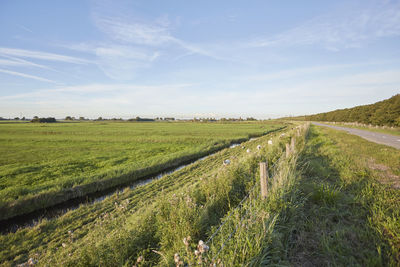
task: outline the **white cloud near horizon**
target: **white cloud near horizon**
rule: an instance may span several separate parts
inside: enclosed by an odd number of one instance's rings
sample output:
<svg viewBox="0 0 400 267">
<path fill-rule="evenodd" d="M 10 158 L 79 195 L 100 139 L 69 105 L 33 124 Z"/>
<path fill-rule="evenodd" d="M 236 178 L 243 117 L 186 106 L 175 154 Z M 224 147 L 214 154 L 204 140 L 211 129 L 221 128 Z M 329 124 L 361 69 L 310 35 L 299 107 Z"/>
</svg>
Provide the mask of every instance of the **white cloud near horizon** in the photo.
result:
<svg viewBox="0 0 400 267">
<path fill-rule="evenodd" d="M 212 113 L 219 117 L 238 114 L 244 116 L 256 116 L 260 118 L 270 117 L 273 111 L 275 116 L 298 115 L 308 113 L 319 112 L 346 107 L 358 99 L 356 104 L 366 104 L 378 101 L 373 95 L 380 94 L 384 98 L 389 97 L 397 92 L 395 88 L 400 82 L 400 69 L 384 71 L 364 72 L 353 75 L 306 80 L 300 83 L 295 83 L 278 86 L 274 85 L 268 87 L 250 86 L 248 91 L 213 91 L 204 93 L 200 84 L 172 84 L 150 85 L 114 84 L 91 84 L 79 86 L 72 86 L 41 90 L 30 93 L 12 95 L 0 97 L 1 106 L 13 105 L 13 103 L 20 103 L 39 111 L 44 107 L 48 113 L 42 116 L 65 116 L 69 113 L 92 117 L 99 116 L 107 117 L 112 115 L 125 117 L 129 114 L 135 114 L 142 116 L 147 114 L 160 115 L 164 116 L 178 114 L 189 117 L 199 113 L 205 114 Z M 84 95 L 87 101 L 77 101 Z"/>
</svg>

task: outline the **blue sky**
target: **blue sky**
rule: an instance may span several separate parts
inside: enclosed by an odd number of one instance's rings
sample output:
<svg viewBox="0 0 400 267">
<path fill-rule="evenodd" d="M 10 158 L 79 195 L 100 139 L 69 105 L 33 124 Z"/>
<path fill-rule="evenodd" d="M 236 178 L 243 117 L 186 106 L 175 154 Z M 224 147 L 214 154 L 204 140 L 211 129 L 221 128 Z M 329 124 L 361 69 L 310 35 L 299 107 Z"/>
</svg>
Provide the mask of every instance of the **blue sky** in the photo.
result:
<svg viewBox="0 0 400 267">
<path fill-rule="evenodd" d="M 183 1 L 23 1 L 4 0 L 0 2 L 0 116 L 11 117 L 55 116 L 61 118 L 67 115 L 93 117 L 174 116 L 182 118 L 248 116 L 263 118 L 316 113 L 380 101 L 400 92 L 400 1 L 348 1 Z"/>
</svg>

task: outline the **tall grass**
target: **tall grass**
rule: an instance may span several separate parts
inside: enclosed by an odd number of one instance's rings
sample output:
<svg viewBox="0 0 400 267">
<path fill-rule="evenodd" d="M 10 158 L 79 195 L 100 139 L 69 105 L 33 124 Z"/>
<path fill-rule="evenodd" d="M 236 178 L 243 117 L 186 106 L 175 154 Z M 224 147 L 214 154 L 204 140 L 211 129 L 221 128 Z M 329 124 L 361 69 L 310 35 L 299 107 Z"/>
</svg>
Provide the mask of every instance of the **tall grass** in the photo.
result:
<svg viewBox="0 0 400 267">
<path fill-rule="evenodd" d="M 264 151 L 252 159 L 251 177 L 252 185 L 246 190 L 246 194 L 242 194 L 242 200 L 238 206 L 233 206 L 220 220 L 220 224 L 211 226 L 205 235 L 193 235 L 193 231 L 187 231 L 185 241 L 190 237 L 191 242 L 182 242 L 185 237 L 184 233 L 168 238 L 176 240 L 177 246 L 174 250 L 176 257 L 172 257 L 172 252 L 165 255 L 171 260 L 167 263 L 182 266 L 186 264 L 192 265 L 201 264 L 205 266 L 215 264 L 219 266 L 234 266 L 251 265 L 258 266 L 270 263 L 271 251 L 278 248 L 271 248 L 275 241 L 275 224 L 283 212 L 287 208 L 296 183 L 296 176 L 295 169 L 298 151 L 302 149 L 304 143 L 303 138 L 298 137 L 296 149 L 288 159 L 282 153 L 282 145 L 288 138 L 283 139 L 279 150 L 271 150 L 269 154 Z M 268 195 L 266 199 L 261 199 L 259 191 L 258 170 L 259 162 L 271 159 L 271 154 L 275 156 L 271 163 L 275 163 L 270 170 L 272 177 L 269 182 Z M 195 242 L 202 237 L 204 241 Z M 239 179 L 244 181 L 244 176 Z M 202 253 L 204 249 L 208 251 Z"/>
<path fill-rule="evenodd" d="M 299 164 L 300 174 L 296 202 L 298 206 L 289 213 L 286 221 L 279 227 L 282 235 L 287 237 L 286 254 L 280 256 L 279 261 L 292 265 L 341 266 L 398 266 L 400 251 L 400 215 L 398 207 L 400 200 L 400 192 L 389 185 L 381 184 L 376 172 L 369 168 L 368 163 L 370 159 L 380 163 L 384 163 L 395 172 L 399 171 L 398 158 L 400 151 L 366 141 L 359 137 L 339 131 L 311 126 L 304 152 L 300 155 Z"/>
</svg>

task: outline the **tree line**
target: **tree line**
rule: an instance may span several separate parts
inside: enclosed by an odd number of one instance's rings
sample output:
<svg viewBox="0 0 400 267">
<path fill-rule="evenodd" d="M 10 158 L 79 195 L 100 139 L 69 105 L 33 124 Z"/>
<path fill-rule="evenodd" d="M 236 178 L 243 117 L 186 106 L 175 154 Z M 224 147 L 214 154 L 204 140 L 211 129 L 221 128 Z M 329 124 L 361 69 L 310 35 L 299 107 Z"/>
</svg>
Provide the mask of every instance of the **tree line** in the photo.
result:
<svg viewBox="0 0 400 267">
<path fill-rule="evenodd" d="M 313 121 L 347 122 L 356 122 L 365 124 L 369 124 L 381 126 L 389 126 L 400 127 L 400 94 L 396 94 L 390 98 L 385 100 L 374 103 L 374 104 L 358 106 L 352 108 L 340 109 L 329 112 L 315 114 L 296 117 L 290 119 Z"/>
</svg>

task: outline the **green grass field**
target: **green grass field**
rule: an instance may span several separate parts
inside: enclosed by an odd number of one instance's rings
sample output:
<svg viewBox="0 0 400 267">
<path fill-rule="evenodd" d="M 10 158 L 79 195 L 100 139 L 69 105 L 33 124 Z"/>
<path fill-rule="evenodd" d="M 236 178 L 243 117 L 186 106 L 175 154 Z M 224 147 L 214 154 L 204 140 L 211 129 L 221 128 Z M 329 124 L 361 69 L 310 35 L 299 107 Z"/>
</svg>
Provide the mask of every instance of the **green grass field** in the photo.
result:
<svg viewBox="0 0 400 267">
<path fill-rule="evenodd" d="M 139 255 L 145 255 L 146 265 L 153 264 L 164 265 L 163 257 L 151 250 L 156 250 L 167 256 L 170 262 L 174 253 L 182 249 L 182 238 L 190 234 L 194 240 L 207 237 L 212 229 L 228 211 L 233 209 L 248 192 L 249 188 L 257 182 L 258 162 L 267 158 L 272 164 L 281 155 L 283 143 L 288 137 L 282 138 L 281 143 L 277 132 L 243 144 L 246 149 L 240 147 L 228 148 L 149 184 L 108 197 L 103 201 L 94 204 L 84 205 L 53 220 L 43 220 L 33 227 L 29 227 L 0 236 L 0 247 L 3 248 L 0 253 L 0 261 L 7 265 L 24 262 L 31 257 L 39 260 L 40 265 L 61 265 L 66 266 L 77 265 L 81 266 L 94 265 L 114 266 L 127 264 L 131 266 Z M 233 164 L 226 166 L 222 165 L 223 159 L 230 159 Z M 274 145 L 269 147 L 266 142 L 272 138 Z M 258 144 L 263 145 L 261 150 L 255 149 Z M 245 152 L 248 147 L 252 153 Z"/>
<path fill-rule="evenodd" d="M 398 208 L 400 201 L 400 192 L 397 188 L 400 172 L 400 150 L 371 142 L 344 132 L 312 125 L 309 129 L 303 128 L 299 137 L 296 129 L 287 129 L 268 134 L 255 140 L 243 143 L 243 147 L 228 148 L 149 184 L 111 196 L 98 203 L 82 205 L 77 209 L 51 220 L 42 220 L 37 225 L 0 236 L 0 263 L 5 266 L 12 266 L 32 258 L 41 266 L 179 266 L 199 264 L 205 266 L 215 263 L 220 266 L 398 266 L 400 262 L 400 212 Z M 270 176 L 267 199 L 261 199 L 259 192 L 259 162 L 268 161 Z M 296 138 L 296 150 L 288 157 L 284 157 L 285 145 L 290 142 L 292 136 Z M 208 241 L 209 251 L 204 253 L 197 252 L 199 240 Z M 225 166 L 221 163 L 226 159 L 230 159 L 232 164 Z M 273 145 L 267 143 L 271 138 Z"/>
<path fill-rule="evenodd" d="M 77 196 L 81 196 L 91 192 L 100 190 L 143 177 L 180 164 L 186 161 L 200 157 L 227 146 L 232 142 L 247 139 L 253 136 L 257 136 L 283 126 L 275 123 L 182 123 L 158 123 L 83 122 L 77 123 L 35 124 L 31 123 L 5 123 L 0 125 L 0 219 L 18 215 L 61 202 Z"/>
</svg>

